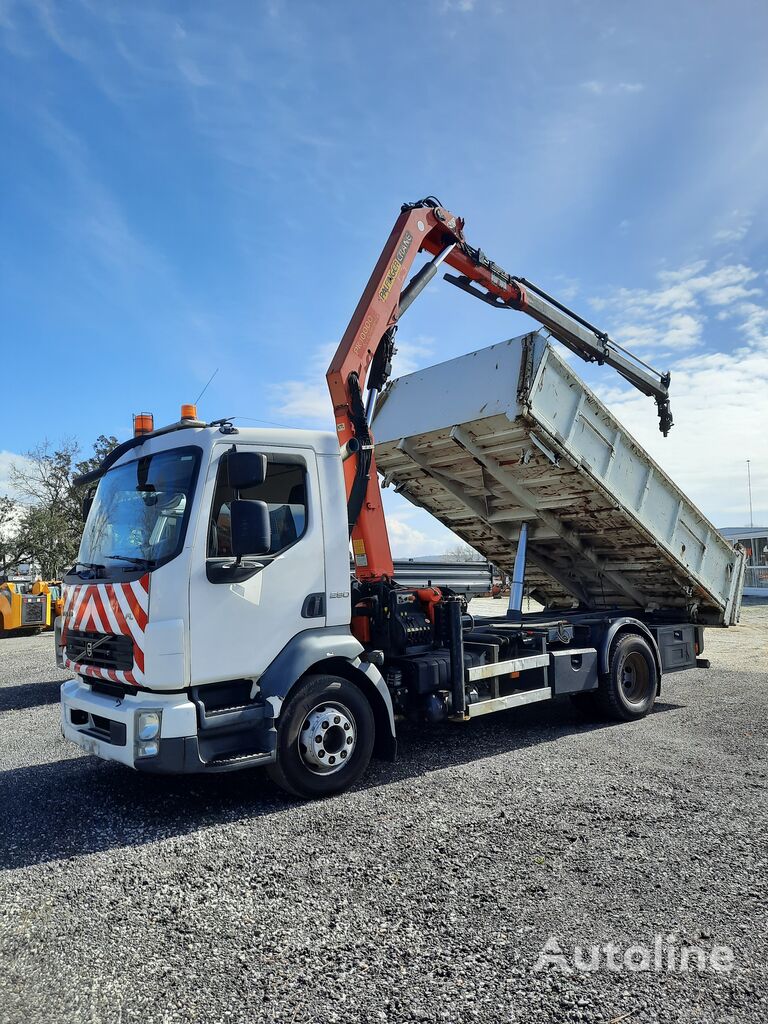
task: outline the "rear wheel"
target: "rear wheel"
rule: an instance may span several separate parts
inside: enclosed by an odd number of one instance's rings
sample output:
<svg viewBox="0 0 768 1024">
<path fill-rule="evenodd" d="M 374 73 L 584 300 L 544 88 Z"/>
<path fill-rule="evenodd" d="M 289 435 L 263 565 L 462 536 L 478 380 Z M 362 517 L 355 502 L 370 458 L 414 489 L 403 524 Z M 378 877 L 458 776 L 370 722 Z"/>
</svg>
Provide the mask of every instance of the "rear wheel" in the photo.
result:
<svg viewBox="0 0 768 1024">
<path fill-rule="evenodd" d="M 329 675 L 309 675 L 302 681 L 283 707 L 279 718 L 276 762 L 268 767 L 268 774 L 280 787 L 293 795 L 304 798 L 319 798 L 343 791 L 359 779 L 369 764 L 374 744 L 375 727 L 373 713 L 367 698 L 355 684 L 343 678 Z"/>
<path fill-rule="evenodd" d="M 611 651 L 608 675 L 601 681 L 596 697 L 600 708 L 610 717 L 618 720 L 627 721 L 643 717 L 653 708 L 658 688 L 658 674 L 652 650 L 644 638 L 635 634 L 623 634 L 614 644 Z"/>
</svg>

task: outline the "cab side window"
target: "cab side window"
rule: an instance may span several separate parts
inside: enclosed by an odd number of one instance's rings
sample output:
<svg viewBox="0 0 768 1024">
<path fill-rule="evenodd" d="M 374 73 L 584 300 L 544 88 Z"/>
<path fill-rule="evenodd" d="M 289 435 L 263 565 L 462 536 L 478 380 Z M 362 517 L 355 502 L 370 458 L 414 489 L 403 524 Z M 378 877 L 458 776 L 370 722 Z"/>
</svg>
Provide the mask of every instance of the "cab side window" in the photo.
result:
<svg viewBox="0 0 768 1024">
<path fill-rule="evenodd" d="M 209 558 L 232 557 L 230 519 L 230 503 L 235 498 L 264 501 L 268 505 L 271 530 L 271 545 L 268 557 L 277 555 L 296 542 L 305 532 L 307 521 L 306 473 L 303 463 L 295 461 L 281 461 L 280 457 L 268 456 L 266 479 L 262 484 L 236 494 L 229 485 L 225 455 L 220 461 L 209 529 L 207 553 Z"/>
</svg>

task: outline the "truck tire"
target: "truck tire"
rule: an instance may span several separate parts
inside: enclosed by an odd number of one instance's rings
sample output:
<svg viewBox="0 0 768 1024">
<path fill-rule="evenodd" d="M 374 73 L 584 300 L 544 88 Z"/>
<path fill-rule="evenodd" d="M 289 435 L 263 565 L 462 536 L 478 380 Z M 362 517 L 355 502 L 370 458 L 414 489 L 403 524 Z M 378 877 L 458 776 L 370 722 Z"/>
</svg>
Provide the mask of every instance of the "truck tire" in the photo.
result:
<svg viewBox="0 0 768 1024">
<path fill-rule="evenodd" d="M 315 799 L 341 792 L 356 782 L 367 768 L 373 751 L 375 732 L 374 716 L 368 700 L 358 686 L 343 677 L 323 674 L 307 675 L 284 704 L 278 720 L 276 762 L 266 768 L 270 777 L 280 788 L 293 795 L 305 799 Z"/>
<path fill-rule="evenodd" d="M 596 696 L 599 708 L 610 718 L 621 721 L 629 721 L 645 717 L 653 707 L 658 689 L 658 675 L 654 655 L 647 641 L 638 634 L 621 634 L 611 648 L 608 675 L 601 680 Z"/>
</svg>

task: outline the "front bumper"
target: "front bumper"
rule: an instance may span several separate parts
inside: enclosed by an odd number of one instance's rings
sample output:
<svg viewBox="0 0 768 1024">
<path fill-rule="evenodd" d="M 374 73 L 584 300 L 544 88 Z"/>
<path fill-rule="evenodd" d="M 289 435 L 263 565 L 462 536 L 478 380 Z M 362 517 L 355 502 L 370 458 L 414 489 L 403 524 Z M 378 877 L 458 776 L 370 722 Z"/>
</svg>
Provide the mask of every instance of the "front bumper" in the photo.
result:
<svg viewBox="0 0 768 1024">
<path fill-rule="evenodd" d="M 205 753 L 211 749 L 210 731 L 204 719 L 200 730 L 198 708 L 186 693 L 174 694 L 140 691 L 119 697 L 95 691 L 79 677 L 63 684 L 61 688 L 61 728 L 64 738 L 76 744 L 87 753 L 146 772 L 171 774 L 227 771 L 273 761 L 275 756 L 273 744 L 268 744 L 273 750 L 232 757 L 211 757 Z M 136 730 L 138 713 L 144 711 L 162 711 L 161 728 L 157 743 L 157 753 L 152 756 L 141 756 Z"/>
</svg>

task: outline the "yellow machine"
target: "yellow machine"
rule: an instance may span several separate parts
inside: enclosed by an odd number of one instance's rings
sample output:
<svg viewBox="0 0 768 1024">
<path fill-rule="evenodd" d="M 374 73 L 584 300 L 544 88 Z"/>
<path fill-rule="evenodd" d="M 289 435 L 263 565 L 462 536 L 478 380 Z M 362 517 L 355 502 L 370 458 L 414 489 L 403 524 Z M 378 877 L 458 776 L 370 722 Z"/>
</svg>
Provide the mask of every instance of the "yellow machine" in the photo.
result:
<svg viewBox="0 0 768 1024">
<path fill-rule="evenodd" d="M 60 581 L 27 581 L 19 579 L 0 581 L 0 635 L 16 632 L 37 632 L 44 629 L 51 629 L 57 615 L 61 615 L 63 608 L 63 601 Z"/>
</svg>

